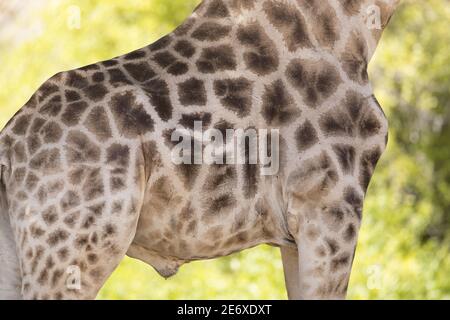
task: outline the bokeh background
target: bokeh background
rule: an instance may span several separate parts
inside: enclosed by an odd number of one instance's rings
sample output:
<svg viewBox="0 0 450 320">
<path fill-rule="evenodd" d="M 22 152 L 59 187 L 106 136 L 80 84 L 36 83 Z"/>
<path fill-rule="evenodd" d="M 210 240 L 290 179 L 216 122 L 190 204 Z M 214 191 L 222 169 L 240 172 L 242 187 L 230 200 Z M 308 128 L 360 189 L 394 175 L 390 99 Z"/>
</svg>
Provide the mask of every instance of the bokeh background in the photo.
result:
<svg viewBox="0 0 450 320">
<path fill-rule="evenodd" d="M 390 121 L 390 142 L 372 181 L 365 205 L 364 218 L 349 289 L 349 299 L 450 299 L 450 31 L 450 0 L 403 0 L 403 4 L 393 19 L 370 66 L 370 75 L 375 91 Z M 189 15 L 199 0 L 77 0 L 0 0 L 0 129 L 28 99 L 41 83 L 57 72 L 78 67 L 126 53 L 149 44 L 170 31 Z M 182 267 L 179 274 L 165 281 L 150 267 L 138 261 L 126 258 L 101 291 L 99 299 L 286 299 L 281 260 L 278 249 L 265 246 L 216 260 L 191 263 Z"/>
</svg>

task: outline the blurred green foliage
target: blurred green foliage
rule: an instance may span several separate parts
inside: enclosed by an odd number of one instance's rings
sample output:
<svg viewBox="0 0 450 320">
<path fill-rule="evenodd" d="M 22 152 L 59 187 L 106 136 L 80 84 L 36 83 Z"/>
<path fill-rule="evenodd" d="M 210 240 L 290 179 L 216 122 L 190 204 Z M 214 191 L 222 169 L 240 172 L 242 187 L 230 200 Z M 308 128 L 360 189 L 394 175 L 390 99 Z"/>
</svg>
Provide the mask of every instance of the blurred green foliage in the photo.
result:
<svg viewBox="0 0 450 320">
<path fill-rule="evenodd" d="M 364 219 L 349 290 L 349 299 L 450 299 L 450 293 L 450 104 L 450 52 L 447 47 L 450 43 L 448 24 L 450 20 L 450 6 L 448 0 L 405 0 L 400 9 L 392 19 L 370 68 L 370 75 L 377 95 L 390 121 L 390 142 L 371 184 L 365 204 Z M 60 0 L 50 2 L 34 15 L 42 27 L 39 34 L 13 46 L 0 42 L 0 128 L 21 107 L 41 83 L 55 73 L 119 55 L 149 44 L 178 25 L 193 9 L 198 0 L 111 0 L 106 3 L 88 0 L 71 1 Z M 196 262 L 183 266 L 178 274 L 168 280 L 162 279 L 152 268 L 141 262 L 126 258 L 107 283 L 99 295 L 99 299 L 204 299 L 208 298 L 241 299 L 286 299 L 279 249 L 262 246 L 232 256 L 210 261 Z M 81 29 L 74 29 L 67 26 L 73 4 L 81 9 Z"/>
</svg>

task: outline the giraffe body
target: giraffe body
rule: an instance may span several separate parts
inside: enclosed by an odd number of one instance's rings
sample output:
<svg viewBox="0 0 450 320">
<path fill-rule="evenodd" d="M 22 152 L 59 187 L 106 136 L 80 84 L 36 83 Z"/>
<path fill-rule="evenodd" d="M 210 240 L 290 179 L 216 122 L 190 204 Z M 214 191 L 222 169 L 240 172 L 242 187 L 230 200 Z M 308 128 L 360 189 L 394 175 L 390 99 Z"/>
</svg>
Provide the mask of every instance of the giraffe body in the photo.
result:
<svg viewBox="0 0 450 320">
<path fill-rule="evenodd" d="M 367 80 L 367 65 L 382 32 L 365 28 L 363 8 L 376 2 L 381 8 L 382 22 L 387 22 L 393 11 L 393 1 L 205 0 L 187 21 L 173 32 L 151 45 L 120 57 L 56 75 L 44 83 L 1 133 L 0 156 L 4 200 L 14 240 L 1 240 L 16 247 L 21 279 L 20 293 L 25 298 L 49 299 L 68 298 L 93 298 L 125 254 L 145 261 L 165 277 L 173 275 L 184 262 L 219 257 L 264 243 L 281 247 L 289 298 L 341 298 L 345 295 L 360 223 L 363 199 L 375 166 L 385 147 L 387 135 L 387 122 Z M 262 176 L 260 165 L 248 164 L 238 165 L 174 164 L 170 158 L 174 143 L 170 138 L 176 127 L 191 130 L 196 119 L 206 128 L 227 129 L 280 129 L 280 169 L 275 175 Z M 68 268 L 79 268 L 80 287 L 68 286 Z"/>
</svg>

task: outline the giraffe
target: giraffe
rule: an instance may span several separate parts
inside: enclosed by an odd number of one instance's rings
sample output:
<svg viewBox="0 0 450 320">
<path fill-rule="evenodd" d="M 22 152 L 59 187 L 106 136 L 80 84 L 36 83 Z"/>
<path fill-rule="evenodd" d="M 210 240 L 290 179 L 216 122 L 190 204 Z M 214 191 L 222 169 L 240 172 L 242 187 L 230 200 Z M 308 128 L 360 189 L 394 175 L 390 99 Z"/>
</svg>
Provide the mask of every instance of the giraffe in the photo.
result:
<svg viewBox="0 0 450 320">
<path fill-rule="evenodd" d="M 171 33 L 150 45 L 119 57 L 57 74 L 45 82 L 4 128 L 0 136 L 0 229 L 0 297 L 32 299 L 92 299 L 125 255 L 145 261 L 165 278 L 175 274 L 180 266 L 191 261 L 220 257 L 262 244 L 280 247 L 289 299 L 345 299 L 362 216 L 363 200 L 377 163 L 387 144 L 388 123 L 368 80 L 367 67 L 383 31 L 398 4 L 396 0 L 203 0 L 190 17 Z M 279 170 L 274 175 L 262 175 L 258 164 L 174 164 L 170 154 L 175 145 L 170 137 L 179 126 L 191 134 L 199 120 L 205 129 L 272 128 L 279 130 Z M 375 6 L 380 10 L 380 28 L 368 28 L 368 8 Z"/>
</svg>

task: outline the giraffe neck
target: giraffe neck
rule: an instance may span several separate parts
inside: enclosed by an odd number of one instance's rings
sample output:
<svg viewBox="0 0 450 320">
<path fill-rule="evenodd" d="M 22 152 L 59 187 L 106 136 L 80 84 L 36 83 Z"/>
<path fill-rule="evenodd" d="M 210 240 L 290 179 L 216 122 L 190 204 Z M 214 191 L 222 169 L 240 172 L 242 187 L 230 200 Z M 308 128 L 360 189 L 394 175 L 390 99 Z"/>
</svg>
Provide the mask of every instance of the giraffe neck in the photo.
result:
<svg viewBox="0 0 450 320">
<path fill-rule="evenodd" d="M 343 34 L 358 30 L 358 36 L 362 41 L 360 45 L 366 48 L 361 53 L 365 61 L 369 61 L 374 53 L 383 32 L 399 3 L 399 0 L 203 0 L 194 14 L 199 18 L 211 20 L 222 19 L 224 23 L 238 24 L 256 19 L 265 22 L 265 27 L 282 29 L 291 33 L 290 46 L 291 50 L 308 46 L 330 51 L 340 54 L 346 48 L 338 48 L 337 43 Z"/>
</svg>

